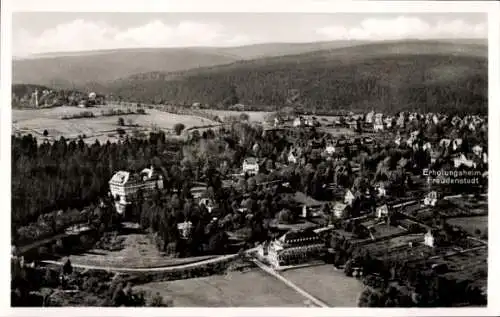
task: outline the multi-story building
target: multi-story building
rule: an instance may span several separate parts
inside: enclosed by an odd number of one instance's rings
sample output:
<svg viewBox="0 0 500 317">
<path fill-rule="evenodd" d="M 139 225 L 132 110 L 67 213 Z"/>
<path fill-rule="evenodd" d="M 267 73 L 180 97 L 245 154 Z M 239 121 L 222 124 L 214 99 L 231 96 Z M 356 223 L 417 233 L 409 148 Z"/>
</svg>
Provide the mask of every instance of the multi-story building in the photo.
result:
<svg viewBox="0 0 500 317">
<path fill-rule="evenodd" d="M 278 239 L 273 241 L 268 245 L 263 246 L 266 248 L 262 253 L 267 256 L 268 261 L 273 267 L 278 268 L 285 266 L 304 263 L 321 256 L 325 250 L 325 244 L 317 234 L 312 229 L 305 229 L 307 230 L 295 231 L 289 231 Z"/>
<path fill-rule="evenodd" d="M 111 195 L 115 198 L 117 212 L 121 214 L 125 211 L 126 206 L 133 203 L 137 197 L 138 192 L 142 190 L 145 195 L 157 189 L 163 189 L 163 180 L 162 176 L 155 173 L 153 167 L 144 169 L 139 173 L 134 173 L 126 171 L 119 171 L 115 173 L 109 182 L 110 190 Z"/>
<path fill-rule="evenodd" d="M 251 175 L 255 175 L 258 174 L 259 170 L 259 165 L 257 159 L 253 157 L 249 157 L 244 160 L 243 163 L 242 170 L 243 168 L 243 173 Z"/>
</svg>

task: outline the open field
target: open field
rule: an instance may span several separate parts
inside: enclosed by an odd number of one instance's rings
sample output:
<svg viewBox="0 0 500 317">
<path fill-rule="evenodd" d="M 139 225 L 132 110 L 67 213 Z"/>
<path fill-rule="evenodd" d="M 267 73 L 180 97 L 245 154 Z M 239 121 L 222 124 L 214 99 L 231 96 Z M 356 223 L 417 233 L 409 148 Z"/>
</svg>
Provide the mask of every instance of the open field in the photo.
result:
<svg viewBox="0 0 500 317">
<path fill-rule="evenodd" d="M 332 265 L 322 265 L 320 266 L 314 266 L 290 270 L 282 272 L 283 276 L 307 292 L 330 305 L 333 307 L 357 307 L 358 298 L 364 287 L 361 281 L 351 277 L 348 277 L 341 271 L 336 270 Z"/>
<path fill-rule="evenodd" d="M 175 258 L 163 255 L 151 241 L 143 234 L 128 234 L 125 236 L 124 249 L 117 251 L 111 251 L 95 249 L 83 254 L 71 255 L 71 260 L 73 264 L 117 267 L 138 268 L 155 267 L 170 266 L 190 263 L 215 257 L 213 256 L 204 256 L 188 258 Z"/>
<path fill-rule="evenodd" d="M 447 222 L 451 225 L 459 226 L 472 235 L 476 235 L 475 230 L 479 229 L 481 233 L 488 232 L 488 216 L 477 216 L 475 217 L 469 217 L 447 218 Z"/>
<path fill-rule="evenodd" d="M 208 277 L 181 280 L 165 282 L 154 282 L 141 285 L 135 288 L 153 292 L 153 294 L 158 292 L 164 297 L 173 299 L 174 307 L 270 307 L 274 306 L 289 307 L 302 307 L 306 306 L 302 296 L 281 282 L 256 268 L 250 271 L 244 272 L 230 272 L 225 275 L 215 275 Z"/>
<path fill-rule="evenodd" d="M 204 118 L 186 115 L 181 115 L 164 112 L 153 109 L 147 109 L 145 115 L 135 114 L 112 116 L 99 116 L 102 110 L 119 109 L 121 106 L 108 106 L 110 105 L 91 108 L 84 108 L 70 107 L 66 106 L 46 109 L 28 110 L 13 110 L 13 117 L 14 131 L 28 133 L 32 133 L 40 137 L 45 129 L 49 132 L 49 137 L 59 139 L 62 135 L 66 138 L 75 138 L 83 134 L 90 138 L 97 137 L 112 138 L 111 135 L 116 133 L 118 117 L 123 117 L 126 125 L 130 119 L 132 124 L 137 126 L 138 129 L 150 129 L 154 126 L 160 129 L 171 130 L 176 123 L 183 123 L 186 128 L 197 126 L 217 124 L 210 120 Z M 98 117 L 90 118 L 83 118 L 67 120 L 62 120 L 60 117 L 79 113 L 85 111 L 91 111 Z M 133 128 L 125 126 L 123 130 L 130 130 Z"/>
<path fill-rule="evenodd" d="M 234 116 L 238 116 L 243 113 L 247 114 L 249 117 L 249 121 L 263 122 L 268 114 L 272 113 L 273 112 L 255 111 L 247 111 L 225 110 L 219 110 L 205 109 L 201 111 L 211 114 L 215 115 L 224 120 L 224 117 Z"/>
</svg>

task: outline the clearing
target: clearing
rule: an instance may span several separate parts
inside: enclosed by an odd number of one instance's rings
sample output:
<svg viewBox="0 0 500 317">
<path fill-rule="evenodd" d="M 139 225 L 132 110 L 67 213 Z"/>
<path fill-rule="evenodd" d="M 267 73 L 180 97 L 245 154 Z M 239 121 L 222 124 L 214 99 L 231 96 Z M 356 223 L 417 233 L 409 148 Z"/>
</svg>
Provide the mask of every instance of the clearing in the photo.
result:
<svg viewBox="0 0 500 317">
<path fill-rule="evenodd" d="M 157 292 L 165 298 L 172 298 L 175 307 L 294 307 L 306 307 L 305 298 L 281 282 L 258 269 L 253 269 L 246 272 L 230 272 L 224 275 L 215 275 L 207 277 L 180 280 L 164 282 L 154 282 L 134 287 L 147 291 L 151 291 L 153 295 Z M 316 278 L 310 277 L 315 282 Z"/>
<path fill-rule="evenodd" d="M 283 276 L 307 292 L 333 307 L 357 307 L 358 298 L 364 288 L 363 283 L 355 278 L 345 276 L 342 270 L 337 270 L 331 265 L 322 265 L 296 269 L 280 272 Z"/>
<path fill-rule="evenodd" d="M 119 117 L 123 117 L 127 125 L 129 119 L 135 127 L 123 126 L 123 130 L 140 129 L 138 130 L 151 129 L 155 127 L 166 130 L 172 130 L 176 123 L 183 123 L 187 129 L 191 127 L 218 124 L 208 119 L 194 116 L 174 114 L 153 109 L 146 109 L 146 115 L 133 114 L 110 116 L 100 116 L 101 111 L 113 109 L 127 110 L 118 106 L 108 105 L 88 108 L 82 108 L 65 106 L 45 109 L 12 110 L 13 124 L 13 130 L 24 133 L 31 133 L 38 137 L 43 135 L 43 130 L 47 130 L 50 138 L 59 139 L 62 135 L 66 138 L 76 138 L 80 135 L 84 135 L 93 140 L 97 137 L 101 137 L 113 139 L 112 135 L 116 135 L 117 121 Z M 92 112 L 97 116 L 93 118 L 82 118 L 66 120 L 62 120 L 61 117 L 80 113 L 84 111 Z"/>
<path fill-rule="evenodd" d="M 176 258 L 163 255 L 145 234 L 126 234 L 117 237 L 124 237 L 124 248 L 118 251 L 110 251 L 98 249 L 91 250 L 85 253 L 72 255 L 70 256 L 72 263 L 81 265 L 100 266 L 114 267 L 133 268 L 149 268 L 171 266 L 185 264 L 213 258 L 215 256 L 205 256 L 185 258 Z"/>
</svg>

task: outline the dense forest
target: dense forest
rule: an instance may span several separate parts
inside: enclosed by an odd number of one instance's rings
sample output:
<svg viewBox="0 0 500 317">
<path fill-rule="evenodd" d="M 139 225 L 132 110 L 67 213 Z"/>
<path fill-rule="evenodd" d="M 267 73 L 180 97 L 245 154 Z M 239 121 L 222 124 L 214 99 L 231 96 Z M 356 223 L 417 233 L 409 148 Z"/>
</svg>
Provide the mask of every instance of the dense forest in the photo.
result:
<svg viewBox="0 0 500 317">
<path fill-rule="evenodd" d="M 14 84 L 12 87 L 12 108 L 34 108 L 36 105 L 33 94 L 37 89 L 38 93 L 38 107 L 52 107 L 66 105 L 71 105 L 76 106 L 80 101 L 88 99 L 88 93 L 80 91 L 68 89 L 64 89 L 60 90 L 51 88 L 45 86 L 28 84 Z M 104 99 L 102 95 L 98 98 Z"/>
<path fill-rule="evenodd" d="M 361 110 L 376 109 L 380 111 L 393 112 L 404 110 L 415 110 L 440 112 L 457 111 L 467 113 L 487 113 L 487 59 L 480 57 L 470 56 L 422 55 L 418 54 L 376 56 L 369 58 L 354 57 L 350 58 L 312 54 L 315 57 L 297 55 L 296 59 L 289 58 L 247 61 L 229 65 L 174 74 L 155 73 L 150 76 L 144 74 L 117 81 L 108 86 L 109 90 L 127 100 L 149 103 L 153 102 L 190 104 L 196 102 L 206 103 L 216 107 L 225 108 L 236 103 L 252 105 L 267 105 L 272 107 L 289 104 L 290 91 L 298 90 L 298 96 L 291 102 L 312 109 L 321 110 L 330 109 Z"/>
</svg>

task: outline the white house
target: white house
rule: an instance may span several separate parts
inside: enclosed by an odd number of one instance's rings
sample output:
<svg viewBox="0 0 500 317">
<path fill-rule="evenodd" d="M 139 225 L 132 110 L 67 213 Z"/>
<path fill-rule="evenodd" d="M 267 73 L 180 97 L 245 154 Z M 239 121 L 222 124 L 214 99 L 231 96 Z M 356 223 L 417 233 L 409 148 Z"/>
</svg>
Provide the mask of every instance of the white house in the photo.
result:
<svg viewBox="0 0 500 317">
<path fill-rule="evenodd" d="M 432 150 L 432 146 L 430 142 L 426 142 L 423 146 L 423 150 L 426 151 L 430 151 Z"/>
<path fill-rule="evenodd" d="M 333 208 L 333 213 L 335 217 L 339 219 L 343 217 L 346 209 L 347 207 L 347 205 L 342 203 L 336 203 Z"/>
<path fill-rule="evenodd" d="M 253 157 L 249 157 L 249 158 L 244 159 L 242 169 L 243 169 L 243 173 L 247 173 L 251 175 L 255 175 L 258 174 L 259 170 L 259 167 L 257 159 Z"/>
<path fill-rule="evenodd" d="M 430 247 L 434 247 L 434 237 L 431 231 L 429 230 L 424 236 L 424 244 Z"/>
<path fill-rule="evenodd" d="M 482 153 L 483 153 L 483 149 L 482 146 L 478 145 L 475 145 L 472 149 L 473 153 L 477 156 L 481 157 Z"/>
<path fill-rule="evenodd" d="M 458 139 L 454 139 L 452 143 L 452 147 L 454 151 L 458 150 L 461 146 L 463 141 L 462 140 L 461 138 L 456 138 Z"/>
<path fill-rule="evenodd" d="M 199 203 L 200 206 L 205 206 L 207 209 L 209 213 L 211 213 L 214 207 L 214 204 L 212 200 L 208 198 L 202 198 Z"/>
<path fill-rule="evenodd" d="M 351 206 L 354 200 L 355 200 L 355 196 L 354 195 L 351 191 L 352 190 L 347 190 L 344 197 L 344 203 L 350 206 Z"/>
<path fill-rule="evenodd" d="M 448 148 L 450 146 L 451 142 L 451 140 L 449 139 L 441 139 L 439 143 L 440 147 L 444 148 Z"/>
<path fill-rule="evenodd" d="M 385 197 L 386 195 L 386 191 L 385 187 L 383 183 L 378 183 L 380 184 L 377 184 L 376 188 L 375 188 L 377 192 L 377 196 L 380 197 Z"/>
<path fill-rule="evenodd" d="M 462 165 L 464 165 L 468 167 L 476 167 L 476 163 L 473 161 L 466 158 L 464 154 L 461 154 L 453 159 L 454 163 L 454 167 L 457 168 L 461 166 Z"/>
<path fill-rule="evenodd" d="M 111 196 L 116 199 L 116 204 L 117 212 L 121 214 L 124 212 L 126 205 L 133 203 L 139 190 L 146 192 L 144 193 L 150 192 L 156 189 L 163 189 L 163 180 L 162 176 L 155 173 L 153 167 L 143 169 L 139 174 L 126 171 L 119 171 L 115 173 L 109 182 Z"/>
<path fill-rule="evenodd" d="M 192 230 L 193 225 L 192 224 L 190 221 L 184 221 L 186 222 L 178 223 L 177 225 L 177 229 L 178 229 L 182 239 L 187 239 L 190 237 Z"/>
<path fill-rule="evenodd" d="M 325 152 L 329 155 L 333 155 L 335 152 L 335 147 L 332 143 L 328 143 L 330 144 L 327 144 L 325 148 Z"/>
<path fill-rule="evenodd" d="M 366 116 L 365 121 L 365 122 L 369 124 L 372 124 L 373 123 L 373 119 L 375 114 L 374 111 L 369 112 Z"/>
<path fill-rule="evenodd" d="M 397 146 L 400 146 L 401 144 L 401 140 L 402 140 L 401 136 L 397 136 L 394 141 Z"/>
<path fill-rule="evenodd" d="M 436 191 L 432 191 L 428 193 L 424 199 L 424 205 L 427 206 L 435 206 L 438 200 L 437 193 Z"/>
<path fill-rule="evenodd" d="M 373 127 L 374 131 L 380 131 L 384 130 L 383 114 L 379 113 L 378 112 L 375 116 Z"/>
<path fill-rule="evenodd" d="M 287 158 L 288 162 L 292 164 L 296 164 L 297 162 L 297 155 L 295 150 L 293 149 L 291 149 L 289 153 Z"/>
<path fill-rule="evenodd" d="M 293 126 L 296 127 L 300 127 L 305 125 L 305 123 L 304 118 L 300 116 L 301 117 L 296 117 L 293 122 Z"/>
<path fill-rule="evenodd" d="M 388 215 L 389 213 L 389 212 L 388 208 L 386 204 L 383 205 L 376 208 L 376 216 L 377 218 L 381 218 Z"/>
</svg>

